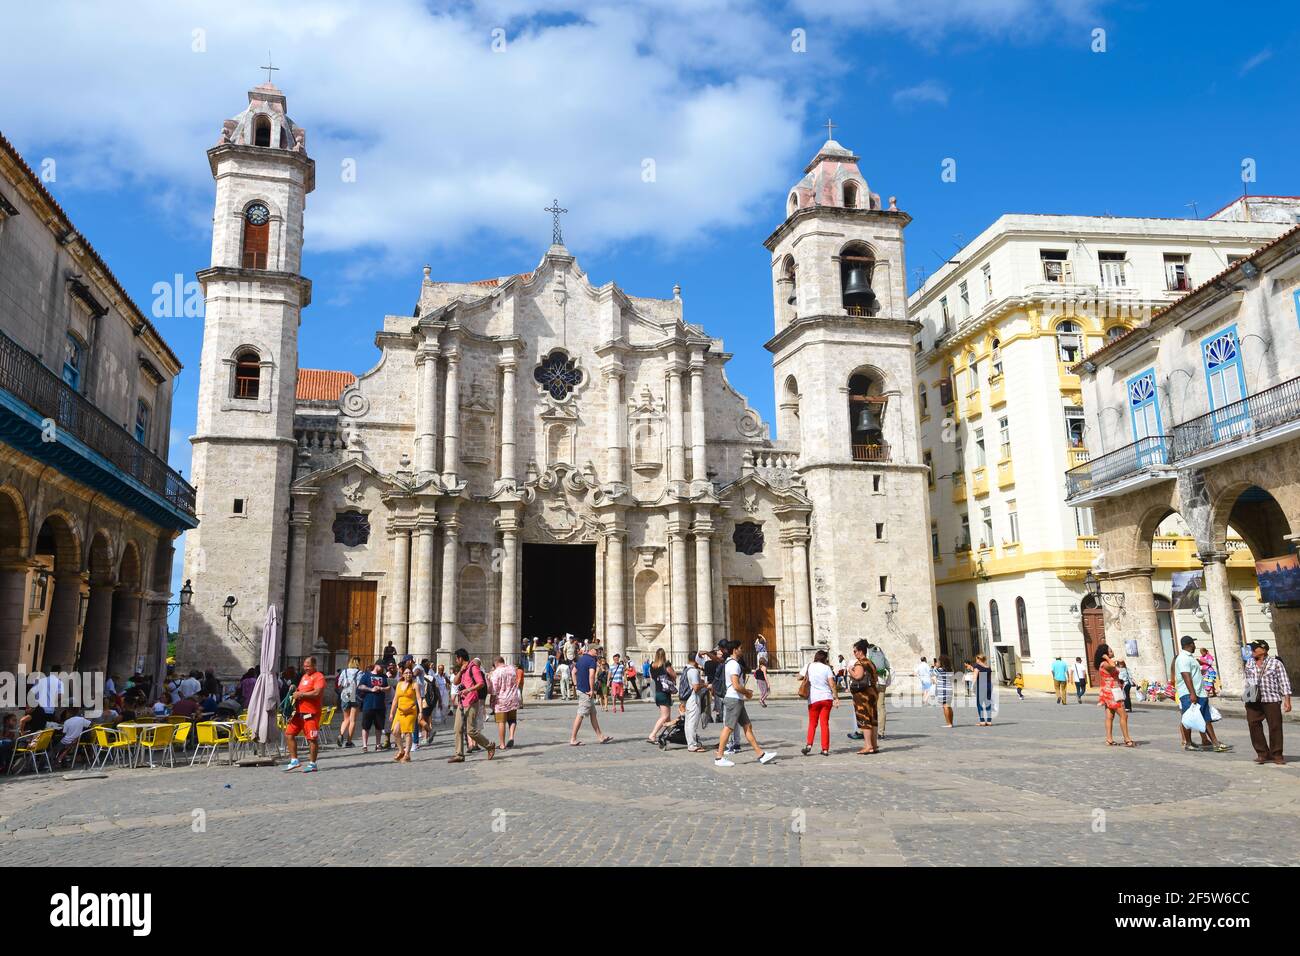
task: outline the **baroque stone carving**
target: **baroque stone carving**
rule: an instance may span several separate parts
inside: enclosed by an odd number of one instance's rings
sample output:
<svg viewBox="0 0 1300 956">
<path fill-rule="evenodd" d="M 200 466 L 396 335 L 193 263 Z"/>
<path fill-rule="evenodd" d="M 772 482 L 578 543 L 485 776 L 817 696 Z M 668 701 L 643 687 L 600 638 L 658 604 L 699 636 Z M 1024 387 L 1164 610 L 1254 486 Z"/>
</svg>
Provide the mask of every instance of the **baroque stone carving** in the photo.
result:
<svg viewBox="0 0 1300 956">
<path fill-rule="evenodd" d="M 357 385 L 353 384 L 344 389 L 339 399 L 339 406 L 343 414 L 352 417 L 364 417 L 369 413 L 370 407 L 369 399 L 364 396 Z"/>
<path fill-rule="evenodd" d="M 350 510 L 337 514 L 332 527 L 335 543 L 342 544 L 347 547 L 354 547 L 367 544 L 371 530 L 367 514 L 359 511 Z"/>
<path fill-rule="evenodd" d="M 738 553 L 749 555 L 761 553 L 764 547 L 764 536 L 761 523 L 753 522 L 739 522 L 735 527 L 733 534 L 733 542 Z"/>
</svg>

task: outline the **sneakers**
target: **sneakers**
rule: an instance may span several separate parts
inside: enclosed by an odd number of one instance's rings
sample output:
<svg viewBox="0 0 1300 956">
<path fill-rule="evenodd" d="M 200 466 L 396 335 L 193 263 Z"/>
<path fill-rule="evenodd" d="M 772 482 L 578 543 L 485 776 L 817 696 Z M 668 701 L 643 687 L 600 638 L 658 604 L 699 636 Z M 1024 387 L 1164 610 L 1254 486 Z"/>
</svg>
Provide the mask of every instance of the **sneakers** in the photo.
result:
<svg viewBox="0 0 1300 956">
<path fill-rule="evenodd" d="M 315 772 L 317 771 L 317 767 L 316 763 L 312 762 L 308 762 L 303 768 L 303 773 Z"/>
<path fill-rule="evenodd" d="M 776 759 L 777 755 L 776 751 L 767 751 L 760 757 L 758 762 L 761 764 L 766 764 L 771 762 Z"/>
<path fill-rule="evenodd" d="M 1228 752 L 1233 749 L 1232 745 L 1221 743 L 1216 743 L 1212 748 L 1214 752 Z"/>
<path fill-rule="evenodd" d="M 801 754 L 806 756 L 811 753 L 812 749 L 812 745 L 806 745 L 801 750 Z"/>
<path fill-rule="evenodd" d="M 299 769 L 301 763 L 297 758 L 293 758 L 285 767 L 283 771 L 287 772 Z"/>
<path fill-rule="evenodd" d="M 353 740 L 350 739 L 345 742 L 345 747 L 349 748 L 353 748 L 355 745 Z"/>
<path fill-rule="evenodd" d="M 854 733 L 850 733 L 846 735 L 849 739 L 856 740 L 860 740 L 864 739 L 864 735 L 860 732 L 856 732 Z"/>
<path fill-rule="evenodd" d="M 727 759 L 724 757 L 715 759 L 715 766 L 718 767 L 729 768 L 735 766 L 734 762 Z"/>
<path fill-rule="evenodd" d="M 413 752 L 418 751 L 419 745 L 413 742 L 409 751 Z"/>
</svg>

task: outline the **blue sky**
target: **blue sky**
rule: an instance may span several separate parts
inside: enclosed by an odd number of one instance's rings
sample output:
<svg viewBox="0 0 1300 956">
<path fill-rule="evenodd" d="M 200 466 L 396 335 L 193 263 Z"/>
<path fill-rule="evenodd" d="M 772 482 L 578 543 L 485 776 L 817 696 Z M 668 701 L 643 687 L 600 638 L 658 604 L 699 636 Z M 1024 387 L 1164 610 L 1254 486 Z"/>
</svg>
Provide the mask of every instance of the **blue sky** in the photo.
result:
<svg viewBox="0 0 1300 956">
<path fill-rule="evenodd" d="M 611 279 L 633 294 L 667 296 L 681 283 L 688 318 L 726 340 L 731 380 L 769 420 L 774 412 L 770 368 L 762 344 L 773 331 L 764 239 L 780 220 L 785 196 L 835 120 L 837 140 L 856 151 L 870 187 L 911 214 L 907 250 L 910 287 L 1005 211 L 1190 217 L 1194 201 L 1203 216 L 1241 194 L 1242 159 L 1255 160 L 1254 193 L 1300 194 L 1293 65 L 1300 48 L 1295 18 L 1283 3 L 1256 3 L 1228 14 L 1215 3 L 1033 2 L 1029 0 L 795 0 L 775 5 L 728 0 L 661 0 L 635 7 L 606 0 L 488 0 L 439 5 L 397 0 L 384 4 L 143 0 L 128 6 L 63 1 L 9 12 L 13 35 L 26 37 L 0 61 L 0 127 L 35 167 L 53 157 L 57 176 L 48 186 L 144 309 L 151 310 L 154 284 L 208 265 L 212 188 L 205 155 L 225 119 L 241 111 L 270 49 L 293 120 L 308 130 L 307 147 L 318 163 L 318 189 L 308 200 L 304 269 L 315 289 L 302 326 L 301 365 L 363 371 L 374 362 L 373 336 L 384 314 L 410 312 L 425 262 L 439 279 L 472 279 L 529 270 L 550 242 L 549 199 L 568 207 L 566 242 L 597 285 Z M 202 320 L 161 315 L 154 320 L 185 364 L 175 392 L 171 462 L 188 474 Z M 956 182 L 940 180 L 944 159 L 956 159 Z M 358 181 L 344 182 L 338 170 L 351 158 Z M 654 160 L 655 181 L 642 180 L 645 159 Z"/>
</svg>

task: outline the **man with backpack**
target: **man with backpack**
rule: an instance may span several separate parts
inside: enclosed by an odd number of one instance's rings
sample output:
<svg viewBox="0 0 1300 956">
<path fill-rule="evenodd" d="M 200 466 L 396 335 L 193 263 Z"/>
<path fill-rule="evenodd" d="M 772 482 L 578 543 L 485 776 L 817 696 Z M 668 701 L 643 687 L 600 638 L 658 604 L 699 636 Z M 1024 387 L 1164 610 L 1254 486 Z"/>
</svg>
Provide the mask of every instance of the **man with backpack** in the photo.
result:
<svg viewBox="0 0 1300 956">
<path fill-rule="evenodd" d="M 739 643 L 723 639 L 713 653 L 713 669 L 708 678 L 711 692 L 714 721 L 724 723 L 725 703 L 730 688 L 726 672 L 727 665 L 730 663 L 733 645 L 739 647 Z M 736 734 L 731 734 L 726 751 L 727 755 L 739 753 L 739 742 Z M 742 678 L 744 674 L 743 662 L 739 662 L 742 669 Z M 706 663 L 706 674 L 709 667 Z M 726 735 L 722 739 L 728 739 Z"/>
<path fill-rule="evenodd" d="M 723 713 L 723 725 L 715 758 L 715 766 L 722 768 L 735 767 L 735 763 L 727 758 L 726 744 L 729 739 L 742 731 L 758 756 L 758 763 L 768 764 L 777 757 L 776 751 L 764 751 L 753 732 L 751 723 L 746 711 L 745 702 L 753 696 L 753 692 L 744 687 L 744 667 L 740 659 L 741 643 L 733 641 L 724 641 L 720 648 L 725 652 L 729 650 L 730 654 L 723 667 L 724 678 L 726 682 Z"/>
<path fill-rule="evenodd" d="M 696 753 L 706 751 L 699 741 L 700 719 L 704 711 L 703 696 L 707 690 L 702 671 L 697 661 L 693 661 L 688 664 L 679 677 L 678 690 L 679 697 L 685 707 L 685 718 L 684 727 L 688 751 Z"/>
<path fill-rule="evenodd" d="M 494 758 L 497 745 L 490 741 L 482 731 L 484 699 L 487 695 L 487 681 L 480 665 L 470 659 L 467 651 L 461 648 L 456 650 L 454 657 L 455 674 L 454 679 L 459 691 L 455 714 L 454 731 L 456 738 L 456 753 L 446 762 L 453 763 L 464 762 L 467 738 L 486 750 L 489 761 Z"/>
</svg>

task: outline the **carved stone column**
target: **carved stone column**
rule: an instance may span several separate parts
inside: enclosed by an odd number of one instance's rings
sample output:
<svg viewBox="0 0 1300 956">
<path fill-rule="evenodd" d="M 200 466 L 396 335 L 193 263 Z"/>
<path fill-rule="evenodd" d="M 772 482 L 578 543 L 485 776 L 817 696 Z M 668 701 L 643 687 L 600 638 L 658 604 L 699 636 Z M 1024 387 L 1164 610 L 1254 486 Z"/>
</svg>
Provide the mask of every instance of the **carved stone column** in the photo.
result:
<svg viewBox="0 0 1300 956">
<path fill-rule="evenodd" d="M 438 362 L 439 348 L 436 342 L 426 342 L 417 354 L 416 363 L 420 371 L 420 383 L 421 401 L 418 434 L 418 473 L 422 479 L 436 472 L 439 409 L 438 392 Z"/>
<path fill-rule="evenodd" d="M 684 481 L 685 475 L 683 396 L 683 365 L 675 359 L 668 367 L 669 381 L 669 481 L 676 482 Z"/>
<path fill-rule="evenodd" d="M 1213 649 L 1223 693 L 1229 696 L 1240 697 L 1244 684 L 1244 663 L 1241 656 L 1241 646 L 1226 563 L 1229 556 L 1226 552 L 1206 552 L 1198 555 L 1204 568 L 1205 594 L 1212 636 Z"/>
<path fill-rule="evenodd" d="M 447 364 L 445 399 L 443 480 L 446 485 L 456 485 L 459 469 L 459 364 L 460 358 L 458 350 L 452 349 L 446 352 Z"/>
<path fill-rule="evenodd" d="M 423 656 L 429 656 L 433 648 L 433 605 L 434 579 L 436 572 L 434 539 L 437 522 L 433 514 L 425 512 L 419 515 L 411 532 L 411 541 L 407 548 L 414 551 L 408 585 L 410 606 L 409 625 L 404 628 L 406 645 L 390 637 L 395 647 L 409 646 L 423 648 Z"/>
<path fill-rule="evenodd" d="M 142 598 L 142 591 L 133 587 L 119 587 L 113 594 L 111 634 L 106 671 L 124 680 L 135 670 L 136 657 L 142 656 L 139 652 L 139 632 Z"/>
<path fill-rule="evenodd" d="M 44 665 L 58 664 L 65 668 L 74 666 L 81 604 L 82 587 L 84 580 L 82 573 L 75 572 L 56 572 L 53 579 L 54 590 L 43 659 Z"/>
<path fill-rule="evenodd" d="M 24 560 L 0 565 L 0 669 L 12 672 L 16 670 L 22 648 L 22 633 L 26 620 L 26 585 L 29 566 Z M 47 582 L 47 590 L 52 582 Z"/>
<path fill-rule="evenodd" d="M 115 582 L 111 577 L 105 578 L 92 577 L 84 635 L 77 667 L 84 671 L 102 671 L 106 669 L 111 630 L 113 597 Z"/>
<path fill-rule="evenodd" d="M 308 544 L 310 529 L 310 498 L 296 493 L 291 499 L 291 512 L 289 517 L 290 549 L 286 601 L 285 628 L 284 644 L 286 656 L 300 656 L 308 653 L 315 636 L 307 633 L 309 623 L 305 620 Z"/>
<path fill-rule="evenodd" d="M 608 452 L 606 474 L 606 481 L 610 483 L 620 483 L 625 481 L 625 468 L 626 458 L 624 437 L 626 414 L 623 401 L 622 387 L 625 370 L 621 363 L 611 363 L 604 368 L 607 393 L 607 444 Z"/>
<path fill-rule="evenodd" d="M 411 543 L 411 529 L 394 514 L 389 521 L 389 537 L 393 543 L 393 556 L 392 573 L 390 578 L 387 640 L 401 652 L 427 656 L 430 650 L 427 626 L 422 635 L 412 635 L 409 628 Z M 424 639 L 421 648 L 419 637 Z"/>
<path fill-rule="evenodd" d="M 1118 608 L 1106 604 L 1104 598 L 1102 607 L 1105 618 L 1106 641 L 1117 653 L 1124 649 L 1129 640 L 1136 640 L 1138 648 L 1136 667 L 1132 658 L 1124 651 L 1130 670 L 1137 679 L 1165 682 L 1169 677 L 1160 636 L 1152 586 L 1153 567 L 1119 569 L 1098 574 L 1104 589 L 1122 594 L 1123 606 Z"/>
<path fill-rule="evenodd" d="M 707 482 L 706 444 L 705 434 L 706 424 L 704 382 L 705 361 L 702 353 L 696 353 L 691 357 L 690 372 L 692 449 L 692 473 L 694 482 Z"/>
<path fill-rule="evenodd" d="M 795 525 L 781 530 L 781 540 L 788 546 L 791 572 L 790 584 L 794 608 L 794 629 L 797 648 L 812 647 L 813 637 L 808 550 L 810 535 L 808 527 Z"/>
<path fill-rule="evenodd" d="M 513 484 L 516 479 L 516 380 L 517 365 L 513 346 L 504 351 L 499 363 L 502 375 L 501 433 L 500 478 L 503 484 Z"/>
<path fill-rule="evenodd" d="M 458 548 L 460 522 L 454 511 L 441 521 L 443 532 L 439 661 L 442 662 L 444 654 L 450 656 L 456 648 L 457 632 Z"/>
<path fill-rule="evenodd" d="M 706 509 L 697 509 L 695 518 L 694 529 L 696 572 L 696 646 L 701 649 L 714 647 L 713 597 L 711 555 L 714 526 L 711 517 Z"/>
<path fill-rule="evenodd" d="M 671 660 L 676 665 L 682 663 L 690 653 L 691 642 L 689 612 L 691 585 L 688 570 L 688 543 L 687 539 L 689 520 L 687 509 L 683 507 L 673 507 L 668 523 L 668 531 L 670 556 L 671 644 Z"/>
<path fill-rule="evenodd" d="M 623 515 L 614 515 L 605 528 L 606 541 L 605 592 L 606 624 L 605 631 L 606 655 L 611 657 L 615 654 L 625 654 L 627 645 L 626 634 L 626 528 L 623 522 Z"/>
<path fill-rule="evenodd" d="M 518 619 L 518 554 L 519 508 L 513 503 L 504 507 L 495 522 L 502 535 L 502 549 L 500 571 L 500 608 L 498 653 L 510 660 L 514 660 L 510 655 L 520 651 Z"/>
</svg>

